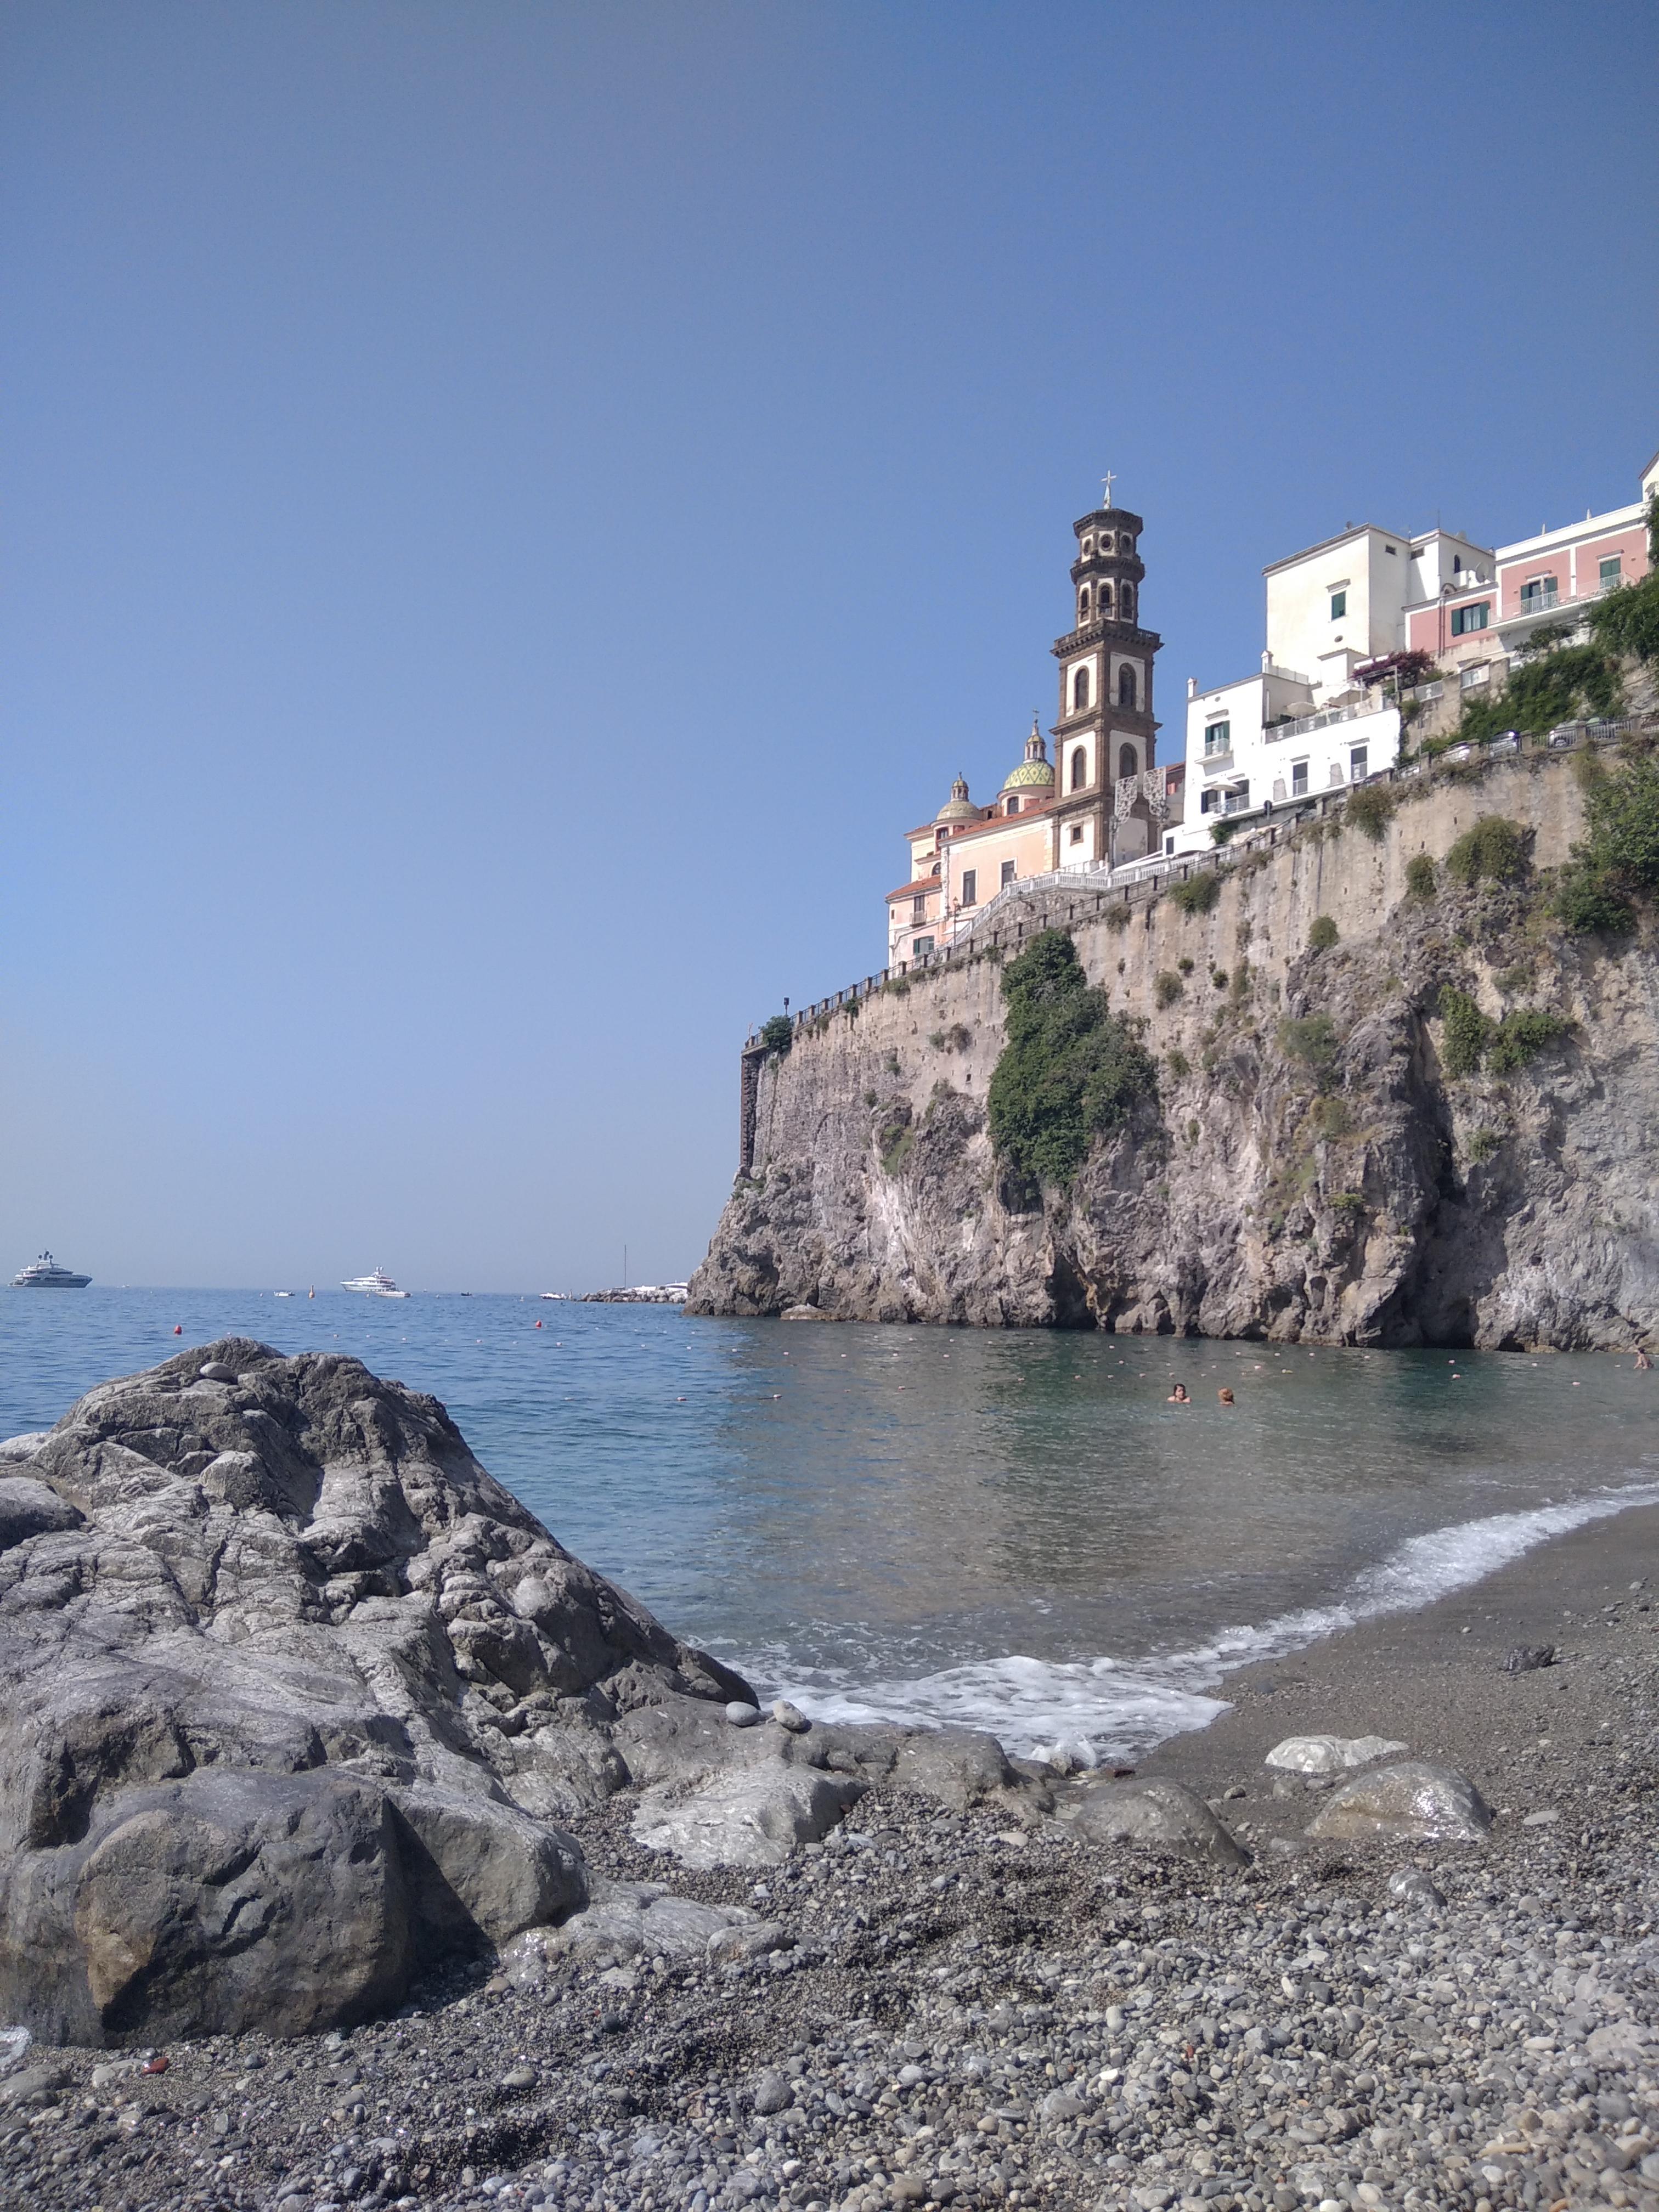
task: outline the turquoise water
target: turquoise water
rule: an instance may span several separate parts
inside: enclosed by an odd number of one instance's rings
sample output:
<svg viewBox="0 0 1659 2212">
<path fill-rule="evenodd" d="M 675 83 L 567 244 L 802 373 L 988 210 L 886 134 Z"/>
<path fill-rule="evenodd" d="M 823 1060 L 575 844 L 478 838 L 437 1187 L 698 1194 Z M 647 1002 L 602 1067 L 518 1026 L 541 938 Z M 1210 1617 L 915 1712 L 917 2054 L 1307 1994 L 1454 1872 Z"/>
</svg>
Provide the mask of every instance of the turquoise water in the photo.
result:
<svg viewBox="0 0 1659 2212">
<path fill-rule="evenodd" d="M 1229 1663 L 1288 1649 L 1364 1613 L 1413 1607 L 1474 1578 L 1555 1529 L 1659 1492 L 1653 1420 L 1659 1377 L 1612 1358 L 1304 1350 L 1065 1334 L 689 1320 L 673 1309 L 585 1306 L 496 1296 L 419 1295 L 407 1301 L 94 1288 L 82 1293 L 0 1293 L 0 1436 L 51 1425 L 91 1384 L 233 1332 L 291 1351 L 336 1347 L 444 1401 L 478 1455 L 569 1548 L 641 1596 L 667 1624 L 819 1713 L 960 1719 L 993 1729 L 1017 1750 L 1055 1740 L 1124 1753 L 1204 1718 Z M 1193 1394 L 1187 1408 L 1164 1402 L 1175 1378 Z"/>
</svg>

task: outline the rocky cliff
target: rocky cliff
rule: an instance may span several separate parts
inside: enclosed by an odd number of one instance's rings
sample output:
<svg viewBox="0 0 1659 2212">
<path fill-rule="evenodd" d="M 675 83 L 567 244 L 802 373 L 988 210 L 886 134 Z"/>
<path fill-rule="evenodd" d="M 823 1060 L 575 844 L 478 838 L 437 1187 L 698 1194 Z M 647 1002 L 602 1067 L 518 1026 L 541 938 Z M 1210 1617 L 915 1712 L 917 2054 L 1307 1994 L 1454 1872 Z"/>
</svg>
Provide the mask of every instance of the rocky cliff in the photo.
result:
<svg viewBox="0 0 1659 2212">
<path fill-rule="evenodd" d="M 965 957 L 824 1016 L 761 1069 L 752 1170 L 740 1176 L 690 1292 L 691 1311 L 764 1316 L 805 1304 L 832 1318 L 1042 1325 L 1389 1345 L 1626 1346 L 1659 1331 L 1659 1193 L 1651 1133 L 1659 1101 L 1659 951 L 1650 919 L 1632 938 L 1570 937 L 1550 918 L 1543 880 L 1583 830 L 1583 789 L 1573 760 L 1518 757 L 1409 785 L 1376 840 L 1334 813 L 1227 868 L 1209 910 L 1188 912 L 1168 893 L 1137 902 L 1041 891 Z M 1158 1087 L 1063 1188 L 1020 1189 L 1001 1167 L 987 1130 L 986 1093 L 1004 1041 L 1003 965 L 1043 927 L 1068 929 L 1085 969 L 1157 1058 Z M 1460 884 L 1442 864 L 1477 820 L 1496 816 L 1521 831 L 1519 865 L 1497 878 Z"/>
</svg>

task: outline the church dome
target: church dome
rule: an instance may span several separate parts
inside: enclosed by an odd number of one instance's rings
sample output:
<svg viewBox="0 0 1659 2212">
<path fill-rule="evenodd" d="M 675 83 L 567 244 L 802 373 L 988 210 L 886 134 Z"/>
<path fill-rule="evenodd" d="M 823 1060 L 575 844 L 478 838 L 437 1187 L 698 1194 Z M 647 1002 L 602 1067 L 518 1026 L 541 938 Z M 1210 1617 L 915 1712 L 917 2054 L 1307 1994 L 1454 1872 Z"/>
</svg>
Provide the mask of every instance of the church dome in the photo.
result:
<svg viewBox="0 0 1659 2212">
<path fill-rule="evenodd" d="M 952 783 L 951 798 L 934 817 L 936 825 L 945 825 L 968 822 L 976 822 L 981 818 L 981 810 L 971 803 L 969 797 L 969 787 L 965 779 L 960 775 Z"/>
<path fill-rule="evenodd" d="M 1034 716 L 1032 730 L 1026 742 L 1024 760 L 1009 775 L 1001 788 L 1003 793 L 1034 787 L 1053 787 L 1054 770 L 1046 756 L 1046 745 Z"/>
</svg>

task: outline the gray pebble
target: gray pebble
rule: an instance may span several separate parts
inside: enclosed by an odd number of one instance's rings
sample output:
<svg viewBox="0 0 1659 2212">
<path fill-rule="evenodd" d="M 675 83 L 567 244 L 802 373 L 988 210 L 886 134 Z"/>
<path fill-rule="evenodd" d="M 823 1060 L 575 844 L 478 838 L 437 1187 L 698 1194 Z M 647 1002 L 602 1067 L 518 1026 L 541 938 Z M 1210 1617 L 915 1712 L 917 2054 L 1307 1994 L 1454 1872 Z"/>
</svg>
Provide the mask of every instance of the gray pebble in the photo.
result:
<svg viewBox="0 0 1659 2212">
<path fill-rule="evenodd" d="M 754 1726 L 760 1722 L 762 1716 L 758 1707 L 739 1700 L 733 1700 L 726 1704 L 724 1709 L 725 1717 L 729 1725 L 741 1729 Z"/>
</svg>

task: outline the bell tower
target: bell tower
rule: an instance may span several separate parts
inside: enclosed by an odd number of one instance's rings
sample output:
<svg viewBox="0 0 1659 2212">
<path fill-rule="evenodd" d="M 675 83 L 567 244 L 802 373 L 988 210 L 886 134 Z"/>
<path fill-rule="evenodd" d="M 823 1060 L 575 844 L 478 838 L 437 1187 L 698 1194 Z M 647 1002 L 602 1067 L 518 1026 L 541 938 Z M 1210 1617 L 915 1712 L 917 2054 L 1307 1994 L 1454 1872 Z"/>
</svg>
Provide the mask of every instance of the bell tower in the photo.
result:
<svg viewBox="0 0 1659 2212">
<path fill-rule="evenodd" d="M 1060 676 L 1059 719 L 1050 731 L 1055 744 L 1054 866 L 1134 858 L 1149 849 L 1152 820 L 1141 777 L 1155 765 L 1156 720 L 1153 714 L 1153 667 L 1162 638 L 1139 625 L 1139 597 L 1146 570 L 1139 551 L 1143 518 L 1112 505 L 1109 477 L 1102 506 L 1073 524 L 1078 552 L 1070 570 L 1074 626 L 1053 643 Z"/>
</svg>

